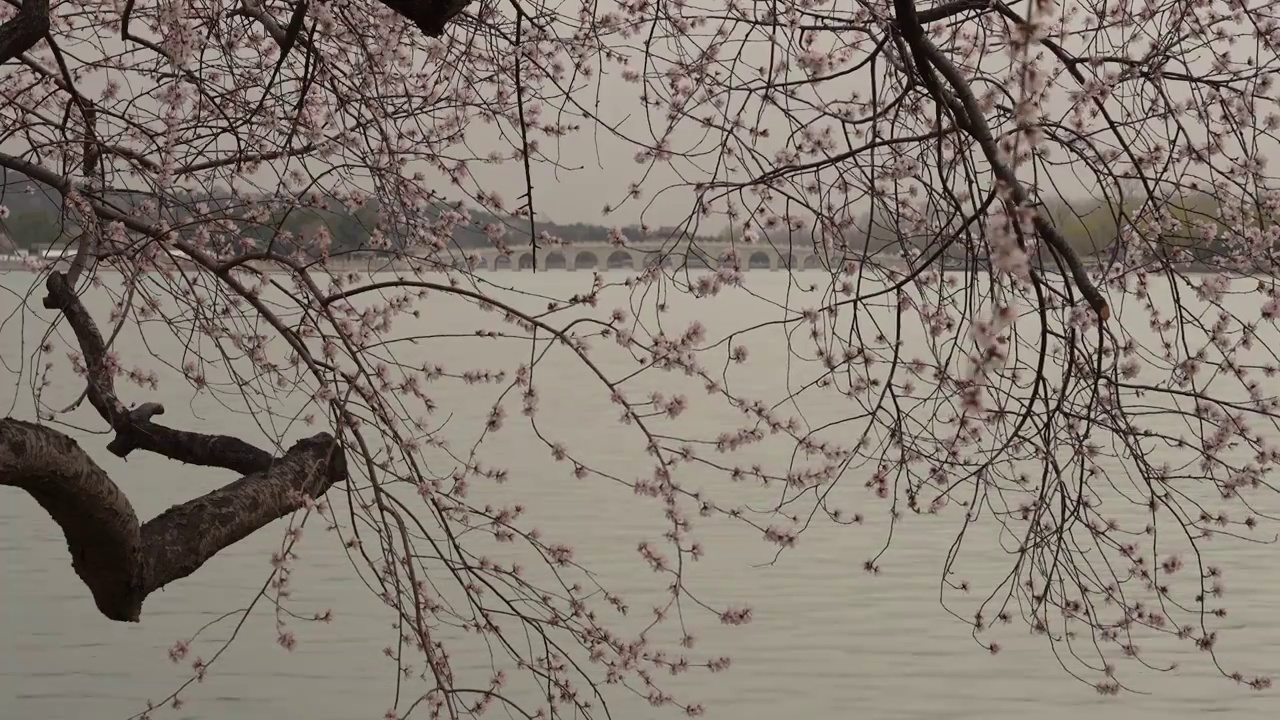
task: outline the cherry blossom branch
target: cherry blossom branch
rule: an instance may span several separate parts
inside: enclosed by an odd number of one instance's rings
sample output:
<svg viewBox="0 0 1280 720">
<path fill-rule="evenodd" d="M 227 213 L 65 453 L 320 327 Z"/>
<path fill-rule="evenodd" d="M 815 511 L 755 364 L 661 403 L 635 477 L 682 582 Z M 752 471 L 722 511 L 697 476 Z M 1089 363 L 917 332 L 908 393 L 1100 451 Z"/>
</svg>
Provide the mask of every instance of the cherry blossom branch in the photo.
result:
<svg viewBox="0 0 1280 720">
<path fill-rule="evenodd" d="M 165 411 L 159 403 L 147 403 L 131 411 L 125 409 L 116 396 L 108 350 L 96 325 L 63 274 L 53 272 L 45 283 L 48 293 L 43 303 L 47 308 L 60 310 L 71 326 L 84 356 L 90 402 L 117 434 L 107 449 L 122 458 L 135 449 L 145 449 L 186 463 L 225 468 L 245 474 L 262 470 L 271 460 L 270 454 L 238 438 L 177 430 L 154 423 L 151 418 Z M 15 169 L 56 189 L 65 195 L 73 188 L 70 180 L 36 164 L 0 153 L 0 165 Z M 223 269 L 219 274 L 225 283 L 252 304 L 306 357 L 306 350 L 268 309 Z M 138 220 L 95 202 L 90 202 L 92 212 L 105 220 L 121 222 L 138 232 L 155 237 L 156 231 Z M 218 264 L 204 257 L 201 250 L 179 240 L 178 245 L 212 271 L 217 271 Z"/>
<path fill-rule="evenodd" d="M 651 568 L 671 580 L 670 597 L 654 609 L 685 631 L 683 607 L 711 608 L 690 591 L 686 567 L 701 554 L 689 515 L 727 515 L 781 549 L 823 514 L 842 526 L 862 522 L 861 512 L 842 515 L 835 490 L 851 480 L 887 501 L 888 544 L 907 528 L 900 515 L 964 505 L 964 529 L 991 522 L 1022 542 L 1006 582 L 989 601 L 1017 604 L 1060 651 L 1067 631 L 1131 643 L 1139 627 L 1156 624 L 1146 593 L 1165 611 L 1200 612 L 1199 630 L 1182 630 L 1172 614 L 1157 630 L 1209 644 L 1212 580 L 1202 565 L 1197 598 L 1166 590 L 1160 556 L 1127 548 L 1142 526 L 1113 528 L 1107 508 L 1094 502 L 1129 478 L 1153 528 L 1171 520 L 1196 554 L 1197 532 L 1231 535 L 1269 517 L 1213 517 L 1182 492 L 1190 486 L 1238 494 L 1274 469 L 1274 403 L 1243 344 L 1262 343 L 1263 321 L 1202 321 L 1190 293 L 1228 314 L 1221 278 L 1177 278 L 1170 317 L 1152 300 L 1143 258 L 1114 262 L 1106 290 L 1131 296 L 1111 356 L 1078 327 L 1096 316 L 1076 295 L 1078 274 L 1054 244 L 1053 229 L 1087 254 L 1074 230 L 1048 209 L 1053 185 L 1068 172 L 1086 168 L 1114 219 L 1116 246 L 1131 252 L 1160 245 L 1175 211 L 1159 187 L 1189 188 L 1185 166 L 1209 166 L 1215 204 L 1266 195 L 1275 185 L 1251 160 L 1277 125 L 1253 100 L 1276 69 L 1272 48 L 1196 69 L 1200 41 L 1217 52 L 1236 41 L 1195 35 L 1231 26 L 1228 3 L 1187 18 L 1175 3 L 1155 3 L 1140 18 L 1086 7 L 1074 18 L 1038 2 L 1024 21 L 996 0 L 957 0 L 895 16 L 893 5 L 732 4 L 670 12 L 661 2 L 590 5 L 235 1 L 220 6 L 128 3 L 103 23 L 58 26 L 7 70 L 15 158 L 0 154 L 0 164 L 62 195 L 76 229 L 95 233 L 97 263 L 123 273 L 124 293 L 112 310 L 122 328 L 172 330 L 174 344 L 151 343 L 151 362 L 176 367 L 199 394 L 238 393 L 262 425 L 321 424 L 346 441 L 355 482 L 344 483 L 350 526 L 334 517 L 360 583 L 378 595 L 401 621 L 387 651 L 406 672 L 410 652 L 422 654 L 438 686 L 418 712 L 460 717 L 483 712 L 463 695 L 488 680 L 448 658 L 469 650 L 440 627 L 453 625 L 506 659 L 548 696 L 513 689 L 524 716 L 562 717 L 607 699 L 615 681 L 665 706 L 653 669 L 725 668 L 658 648 L 657 632 L 627 638 L 603 619 L 608 606 L 627 612 L 569 547 L 543 538 L 523 521 L 516 488 L 481 487 L 506 481 L 511 400 L 559 466 L 575 478 L 658 501 L 676 557 L 640 546 Z M 510 253 L 504 233 L 524 226 L 524 211 L 504 202 L 477 167 L 524 164 L 527 190 L 538 165 L 566 171 L 575 164 L 557 156 L 585 124 L 607 130 L 646 166 L 626 192 L 666 214 L 674 201 L 693 205 L 665 240 L 708 262 L 668 274 L 657 266 L 621 280 L 595 278 L 587 295 L 562 296 L 471 273 L 490 247 Z M 647 461 L 570 448 L 576 423 L 537 414 L 555 363 L 585 363 Z M 745 293 L 767 303 L 716 337 L 693 321 L 682 334 L 681 296 Z M 128 431 L 117 431 L 113 451 L 141 441 L 174 446 L 152 402 L 125 412 L 101 377 L 84 386 Z M 819 258 L 827 276 L 774 277 L 786 281 L 785 297 L 739 271 L 772 248 L 794 270 L 793 246 Z M 110 72 L 122 83 L 94 93 L 97 135 L 86 143 L 71 77 Z M 522 577 L 505 549 L 488 550 L 476 537 L 525 543 L 549 582 Z M 1232 219 L 1231 232 L 1247 237 L 1220 252 L 1270 257 L 1274 238 Z M 924 29 L 962 74 L 961 88 L 903 34 Z M 763 338 L 768 388 L 737 374 L 752 338 Z M 1128 335 L 1130 306 L 1149 311 L 1165 354 Z M 728 225 L 726 257 L 694 250 L 700 224 Z M 1232 373 L 1252 401 L 1218 402 L 1200 383 Z M 288 543 L 272 559 L 278 613 L 295 617 L 287 607 Z M 1158 40 L 1154 49 L 1120 37 L 1147 22 L 1189 42 Z M 413 15 L 447 6 L 451 19 L 434 25 L 453 37 L 430 41 Z M 730 411 L 742 424 L 678 423 L 686 409 Z M 615 80 L 638 85 L 637 107 L 605 99 L 598 89 Z M 449 304 L 493 312 L 499 330 L 482 317 L 456 328 Z M 1149 198 L 1140 211 L 1111 196 L 1140 179 Z M 942 589 L 968 589 L 955 571 L 960 537 L 947 557 Z M 434 344 L 475 341 L 477 352 L 447 362 Z M 1145 418 L 1170 412 L 1191 434 L 1150 428 Z M 1013 97 L 1069 103 L 1056 120 Z M 1280 288 L 1269 282 L 1262 318 L 1280 318 Z M 1201 467 L 1161 465 L 1164 444 Z M 529 343 L 508 385 L 509 343 Z M 715 611 L 723 623 L 747 622 L 748 608 Z M 272 457 L 250 446 L 242 474 Z M 110 371 L 112 338 L 91 343 Z M 1006 174 L 1017 174 L 1030 203 L 1015 198 Z M 612 312 L 597 309 L 612 293 L 628 294 Z M 962 610 L 976 634 L 992 621 Z M 1245 446 L 1255 468 L 1225 456 Z M 493 409 L 458 428 L 477 403 Z M 1043 234 L 1037 258 L 1022 235 Z M 1041 210 L 1053 227 L 1043 233 L 1031 220 Z M 148 28 L 141 38 L 128 32 L 130 17 Z"/>
<path fill-rule="evenodd" d="M 224 468 L 244 474 L 263 471 L 271 465 L 271 454 L 235 437 L 176 430 L 153 422 L 151 418 L 164 412 L 163 406 L 157 403 L 146 403 L 131 410 L 125 409 L 117 397 L 113 380 L 114 363 L 110 361 L 107 348 L 96 324 L 61 272 L 50 273 L 46 285 L 48 293 L 44 306 L 60 311 L 72 328 L 82 352 L 88 385 L 88 398 L 91 404 L 117 434 L 107 447 L 115 455 L 125 458 L 135 449 L 147 450 L 185 463 Z"/>
<path fill-rule="evenodd" d="M 959 102 L 959 108 L 948 97 L 937 97 L 938 102 L 952 109 L 958 122 L 979 145 L 998 180 L 1007 188 L 1011 198 L 1019 207 L 1028 207 L 1029 197 L 1024 186 L 1005 160 L 993 137 L 989 126 L 969 85 L 952 62 L 930 41 L 923 29 L 912 0 L 894 0 L 899 25 L 904 39 L 917 57 L 934 66 L 947 81 Z M 1110 318 L 1109 305 L 1089 276 L 1078 255 L 1055 227 L 1038 212 L 1033 211 L 1032 221 L 1037 232 L 1066 263 L 1077 286 L 1102 323 Z M 940 93 L 942 89 L 927 81 L 931 92 Z M 918 69 L 923 74 L 930 72 L 922 61 Z"/>
</svg>

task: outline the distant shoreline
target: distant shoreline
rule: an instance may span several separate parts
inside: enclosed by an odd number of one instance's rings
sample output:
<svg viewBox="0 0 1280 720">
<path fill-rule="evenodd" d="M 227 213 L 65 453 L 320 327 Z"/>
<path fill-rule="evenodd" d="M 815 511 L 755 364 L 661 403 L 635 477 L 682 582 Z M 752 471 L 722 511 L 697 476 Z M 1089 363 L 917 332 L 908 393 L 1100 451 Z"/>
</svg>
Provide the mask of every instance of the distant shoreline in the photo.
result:
<svg viewBox="0 0 1280 720">
<path fill-rule="evenodd" d="M 339 259 L 327 261 L 322 267 L 339 272 L 355 272 L 376 273 L 401 271 L 411 269 L 407 263 L 389 260 L 367 259 Z M 21 272 L 39 272 L 54 264 L 69 265 L 68 260 L 45 261 L 42 267 L 32 268 L 24 261 L 0 258 L 0 272 L 6 273 Z M 594 272 L 638 272 L 634 267 L 611 268 L 593 267 L 576 269 L 558 268 L 543 268 L 538 270 L 537 274 L 556 272 L 587 273 Z M 1192 275 L 1217 274 L 1225 271 L 1212 266 L 1195 265 L 1175 266 L 1177 272 Z M 528 268 L 518 270 L 513 267 L 495 268 L 480 267 L 470 271 L 479 274 L 495 274 L 500 275 L 531 272 Z M 898 258 L 887 259 L 874 262 L 879 267 L 905 273 L 908 267 Z M 275 265 L 264 267 L 255 262 L 247 264 L 267 274 L 283 274 L 288 272 Z M 743 265 L 740 269 L 744 272 L 788 272 L 781 268 L 754 268 Z M 829 269 L 820 268 L 795 268 L 790 272 L 820 272 L 829 274 Z M 950 273 L 968 272 L 968 268 L 951 266 L 944 269 Z M 1086 269 L 1092 272 L 1097 271 L 1097 263 L 1086 262 Z M 714 270 L 710 267 L 691 267 L 691 271 Z M 987 273 L 987 267 L 979 267 L 976 272 Z M 1238 271 L 1231 270 L 1230 274 L 1242 274 Z M 192 265 L 188 261 L 180 265 Z"/>
</svg>

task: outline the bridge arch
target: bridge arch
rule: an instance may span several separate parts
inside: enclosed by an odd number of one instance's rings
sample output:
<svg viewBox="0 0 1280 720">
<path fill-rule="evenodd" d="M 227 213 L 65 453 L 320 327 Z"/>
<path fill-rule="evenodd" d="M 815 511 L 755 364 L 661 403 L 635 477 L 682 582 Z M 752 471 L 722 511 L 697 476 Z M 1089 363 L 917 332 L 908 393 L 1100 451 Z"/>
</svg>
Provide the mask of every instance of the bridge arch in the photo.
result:
<svg viewBox="0 0 1280 720">
<path fill-rule="evenodd" d="M 561 270 L 566 269 L 567 263 L 565 255 L 560 251 L 548 253 L 545 258 L 544 268 L 548 270 Z"/>
<path fill-rule="evenodd" d="M 610 254 L 607 259 L 607 265 L 608 269 L 634 269 L 634 259 L 631 253 L 626 250 L 617 250 Z"/>
<path fill-rule="evenodd" d="M 769 254 L 763 251 L 756 251 L 749 256 L 748 261 L 748 269 L 772 269 L 772 260 Z"/>
<path fill-rule="evenodd" d="M 501 254 L 496 256 L 494 260 L 493 266 L 495 270 L 510 270 L 512 267 L 512 261 L 509 255 Z"/>
<path fill-rule="evenodd" d="M 534 269 L 535 265 L 534 257 L 532 253 L 524 253 L 519 257 L 518 264 L 518 270 L 525 270 Z"/>
<path fill-rule="evenodd" d="M 807 270 L 820 269 L 822 268 L 819 256 L 816 254 L 809 254 L 804 258 L 802 267 Z"/>
<path fill-rule="evenodd" d="M 595 253 L 588 251 L 581 251 L 575 255 L 573 269 L 593 269 L 599 266 L 599 259 Z"/>
</svg>

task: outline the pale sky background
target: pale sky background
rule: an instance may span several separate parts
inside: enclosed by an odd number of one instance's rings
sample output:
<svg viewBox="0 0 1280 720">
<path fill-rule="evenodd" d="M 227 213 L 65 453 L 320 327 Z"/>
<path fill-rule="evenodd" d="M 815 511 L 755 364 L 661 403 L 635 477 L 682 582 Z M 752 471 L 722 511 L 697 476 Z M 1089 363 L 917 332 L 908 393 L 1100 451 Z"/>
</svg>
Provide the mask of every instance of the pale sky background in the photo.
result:
<svg viewBox="0 0 1280 720">
<path fill-rule="evenodd" d="M 556 157 L 567 170 L 536 162 L 533 167 L 535 193 L 534 202 L 540 219 L 566 223 L 577 222 L 624 225 L 643 220 L 653 225 L 677 223 L 687 217 L 693 205 L 692 189 L 664 190 L 678 180 L 677 169 L 690 182 L 706 177 L 679 160 L 676 166 L 638 164 L 634 159 L 638 146 L 617 138 L 589 120 L 576 119 L 583 127 L 564 139 L 539 138 L 543 151 Z M 639 98 L 643 85 L 623 81 L 615 64 L 605 67 L 607 74 L 578 98 L 585 105 L 596 105 L 607 122 L 619 122 L 628 117 L 622 128 L 640 138 L 650 140 Z M 526 187 L 523 167 L 517 162 L 489 165 L 476 162 L 469 168 L 487 189 L 496 190 L 511 208 L 518 206 Z M 821 93 L 826 100 L 839 100 L 852 93 L 870 94 L 870 71 L 865 68 L 848 77 L 822 82 Z M 498 128 L 477 123 L 468 130 L 469 146 L 481 156 L 492 147 L 507 147 L 507 143 L 496 143 Z M 1080 178 L 1065 170 L 1053 176 L 1060 192 L 1083 195 L 1094 182 L 1088 177 Z M 788 124 L 777 116 L 762 123 L 774 133 L 772 139 L 760 142 L 766 155 L 783 146 Z M 725 53 L 748 65 L 761 66 L 767 64 L 768 52 L 762 42 L 744 53 L 735 48 Z M 604 206 L 618 206 L 632 183 L 642 182 L 643 197 L 627 201 L 621 210 L 608 217 L 603 212 Z M 1064 92 L 1057 92 L 1044 106 L 1045 115 L 1059 116 L 1068 108 Z M 677 148 L 701 136 L 701 131 L 687 118 L 682 131 L 675 136 Z M 453 200 L 458 191 L 437 174 L 429 173 L 438 190 Z M 9 140 L 0 147 L 16 155 L 26 149 L 21 141 Z M 835 7 L 846 12 L 866 3 L 837 3 Z M 703 0 L 701 13 L 713 9 L 721 0 Z M 706 222 L 716 231 L 724 225 L 724 218 L 712 218 Z M 991 60 L 1002 65 L 1008 59 L 998 50 Z M 1079 0 L 1066 0 L 1062 8 L 1081 7 Z M 1132 51 L 1137 56 L 1150 41 L 1144 39 Z M 650 114 L 655 121 L 662 122 L 664 113 L 659 109 Z M 802 77 L 802 71 L 793 67 L 787 79 Z M 1074 89 L 1074 82 L 1068 79 L 1059 84 L 1066 90 Z M 84 86 L 90 93 L 98 83 L 86 79 Z M 836 41 L 837 33 L 824 33 L 824 40 Z M 547 107 L 543 116 L 554 116 L 554 108 Z M 498 3 L 504 12 L 511 12 L 506 3 Z M 921 8 L 940 3 L 919 2 Z M 283 22 L 282 8 L 276 13 Z M 887 7 L 887 0 L 877 1 Z"/>
<path fill-rule="evenodd" d="M 582 130 L 560 142 L 558 158 L 573 171 L 534 165 L 535 203 L 540 218 L 563 222 L 627 224 L 643 219 L 654 226 L 678 222 L 686 218 L 694 202 L 691 188 L 660 192 L 678 180 L 676 169 L 661 164 L 652 167 L 634 162 L 637 147 L 584 120 Z M 637 98 L 643 86 L 622 80 L 618 66 L 610 65 L 603 81 L 580 99 L 585 105 L 593 101 L 598 87 L 601 115 L 612 123 L 628 118 L 622 128 L 642 139 L 651 139 L 643 121 L 645 111 Z M 1108 33 L 1086 39 L 1094 46 L 1086 51 L 1080 38 L 1063 43 L 1068 50 L 1144 57 L 1154 45 L 1167 41 L 1155 28 L 1145 27 L 1141 33 L 1130 29 L 1123 40 Z M 1062 195 L 1076 200 L 1096 192 L 1099 180 L 1078 161 L 1071 166 L 1054 167 L 1048 196 Z M 500 192 L 510 205 L 525 191 L 523 170 L 517 163 L 498 166 L 472 166 L 472 172 L 488 186 Z M 839 101 L 856 92 L 865 98 L 871 93 L 871 72 L 865 67 L 849 76 L 821 82 L 820 92 L 824 100 Z M 1039 106 L 1047 119 L 1062 119 L 1073 104 L 1067 94 L 1080 88 L 1075 80 L 1063 73 L 1052 84 L 1047 100 Z M 1243 71 L 1245 56 L 1262 55 L 1256 66 L 1276 68 L 1276 54 L 1247 41 L 1229 44 L 1225 40 L 1215 47 L 1229 50 Z M 1167 140 L 1172 131 L 1162 119 L 1153 118 L 1142 121 L 1151 134 L 1132 145 L 1136 152 L 1167 148 Z M 776 113 L 762 124 L 774 134 L 760 145 L 765 156 L 784 146 L 782 140 L 793 125 Z M 1182 72 L 1207 70 L 1209 55 L 1200 47 L 1177 58 L 1170 67 Z M 1121 121 L 1135 116 L 1146 103 L 1133 97 L 1108 101 L 1109 113 Z M 745 52 L 725 52 L 747 66 L 765 66 L 768 62 L 767 46 L 761 42 Z M 985 71 L 999 73 L 1007 80 L 1009 56 L 997 46 L 981 61 Z M 617 206 L 630 184 L 642 180 L 643 196 L 608 218 L 601 213 L 605 205 Z M 835 8 L 844 13 L 870 4 L 891 8 L 890 0 L 874 0 L 858 3 L 829 3 L 816 12 Z M 676 136 L 678 145 L 700 136 L 701 131 L 687 118 Z M 1021 168 L 1018 172 L 1024 183 L 1047 182 L 1044 169 Z M 1179 119 L 1200 141 L 1204 141 L 1203 128 L 1195 117 L 1186 112 Z M 1061 64 L 1040 46 L 1032 47 L 1044 56 L 1038 67 L 1059 72 Z M 1095 4 L 1066 0 L 1058 4 L 1058 13 L 1078 12 Z M 1185 84 L 1170 82 L 1168 90 L 1173 100 L 1186 99 Z M 1265 147 L 1264 156 L 1275 157 L 1275 138 L 1250 138 Z M 1260 104 L 1262 113 L 1276 111 L 1275 87 Z M 484 148 L 483 134 L 492 130 L 482 126 L 474 128 L 473 147 Z M 677 160 L 677 166 L 687 182 L 699 180 L 699 175 Z M 1219 26 L 1248 35 L 1253 31 L 1244 24 L 1225 23 Z M 705 0 L 696 4 L 702 13 L 719 4 L 719 0 Z M 800 69 L 792 66 L 785 79 L 794 80 L 805 77 Z M 1161 174 L 1170 181 L 1180 178 L 1177 166 Z M 946 3 L 941 0 L 916 2 L 921 9 Z M 840 39 L 840 33 L 824 33 L 821 38 L 829 43 Z M 1265 8 L 1267 0 L 1246 0 L 1251 8 Z M 718 217 L 707 220 L 718 230 L 726 221 Z M 664 119 L 660 109 L 650 112 L 656 123 Z M 1062 162 L 1068 153 L 1055 148 L 1056 161 Z M 1067 25 L 1073 30 L 1082 27 L 1079 16 Z M 1009 3 L 1026 15 L 1026 2 Z M 1115 137 L 1106 132 L 1101 141 L 1114 145 Z M 1214 7 L 1229 7 L 1223 0 L 1213 0 Z M 739 67 L 739 74 L 750 78 L 753 74 Z M 985 86 L 978 82 L 974 92 L 981 93 Z M 881 64 L 879 79 L 888 76 Z M 954 62 L 963 63 L 957 55 L 950 54 Z M 1196 174 L 1209 177 L 1202 167 Z M 912 134 L 895 128 L 894 134 Z M 1109 64 L 1103 71 L 1120 67 Z M 1126 87 L 1132 93 L 1137 83 Z"/>
</svg>

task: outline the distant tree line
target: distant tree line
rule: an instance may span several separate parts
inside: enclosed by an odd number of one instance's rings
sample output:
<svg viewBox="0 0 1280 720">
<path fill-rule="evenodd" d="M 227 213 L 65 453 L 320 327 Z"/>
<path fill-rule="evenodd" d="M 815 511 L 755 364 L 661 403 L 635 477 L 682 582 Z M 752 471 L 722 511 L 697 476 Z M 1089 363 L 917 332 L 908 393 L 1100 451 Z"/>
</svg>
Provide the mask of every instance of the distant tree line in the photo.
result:
<svg viewBox="0 0 1280 720">
<path fill-rule="evenodd" d="M 1160 205 L 1162 216 L 1154 219 L 1148 209 L 1125 201 L 1114 202 L 1093 198 L 1046 201 L 1037 207 L 1057 227 L 1069 245 L 1083 258 L 1108 257 L 1119 249 L 1122 230 L 1133 227 L 1141 228 L 1141 241 L 1135 244 L 1147 254 L 1173 261 L 1207 265 L 1230 255 L 1229 246 L 1241 242 L 1239 218 L 1251 218 L 1265 230 L 1265 219 L 1275 214 L 1261 202 L 1255 206 L 1223 208 L 1215 197 L 1205 193 L 1186 192 Z M 960 227 L 967 218 L 936 215 L 911 219 L 892 217 L 886 212 L 867 213 L 843 226 L 815 228 L 814 235 L 825 234 L 829 242 L 850 256 L 897 254 L 910 250 L 925 255 L 937 254 L 947 262 L 988 255 L 987 243 L 978 224 Z M 1033 259 L 1047 268 L 1056 262 L 1042 245 Z"/>
<path fill-rule="evenodd" d="M 281 201 L 271 212 L 250 217 L 244 199 L 228 193 L 224 198 L 210 195 L 178 197 L 188 213 L 217 212 L 240 218 L 240 234 L 264 246 L 274 241 L 276 249 L 314 252 L 313 239 L 322 226 L 330 237 L 329 254 L 365 250 L 380 218 L 377 197 L 355 204 L 330 196 L 313 197 L 305 204 Z M 934 217 L 911 223 L 879 213 L 869 213 L 840 227 L 821 226 L 783 237 L 770 229 L 726 228 L 715 235 L 690 235 L 666 228 L 648 231 L 651 237 L 665 239 L 675 232 L 697 245 L 740 242 L 751 237 L 784 250 L 788 243 L 811 245 L 824 233 L 847 255 L 897 254 L 909 248 L 927 254 L 940 250 L 942 258 L 953 261 L 985 255 L 984 242 L 970 232 L 949 236 L 937 230 L 948 226 L 948 218 Z M 41 249 L 63 245 L 76 236 L 78 228 L 62 213 L 60 199 L 19 173 L 0 170 L 0 202 L 9 212 L 0 222 L 8 244 L 18 248 Z M 1233 227 L 1212 195 L 1194 192 L 1164 207 L 1172 215 L 1155 234 L 1154 252 L 1195 262 L 1208 262 L 1227 253 L 1227 237 Z M 1088 198 L 1077 201 L 1058 200 L 1041 206 L 1081 257 L 1103 256 L 1113 251 L 1121 229 L 1140 213 L 1141 208 Z M 504 227 L 503 241 L 513 249 L 530 244 L 528 219 L 471 211 L 471 221 L 454 229 L 452 246 L 467 250 L 493 246 L 484 228 L 492 223 Z M 537 232 L 571 244 L 609 241 L 610 227 L 582 222 L 563 224 L 539 220 Z M 137 210 L 131 194 L 121 191 L 107 197 L 115 206 Z M 443 205 L 426 210 L 420 222 L 433 222 L 449 208 Z M 622 228 L 631 242 L 643 239 L 646 231 L 636 226 Z M 1051 257 L 1041 256 L 1040 262 L 1053 263 Z M 1206 227 L 1215 233 L 1206 240 Z"/>
<path fill-rule="evenodd" d="M 328 231 L 330 254 L 366 249 L 380 219 L 380 204 L 375 196 L 358 204 L 329 195 L 309 198 L 305 204 L 282 200 L 264 218 L 261 213 L 251 217 L 243 196 L 177 193 L 179 212 L 169 208 L 170 216 L 165 218 L 180 227 L 183 217 L 191 218 L 200 213 L 219 213 L 240 219 L 239 233 L 263 246 L 274 241 L 277 248 L 313 251 L 312 240 L 321 227 Z M 19 173 L 0 168 L 0 204 L 9 211 L 0 221 L 0 228 L 13 247 L 29 249 L 45 249 L 70 242 L 80 230 L 62 211 L 61 199 Z M 503 241 L 513 249 L 530 244 L 530 227 L 528 219 L 470 211 L 470 222 L 456 227 L 450 245 L 466 250 L 493 246 L 484 229 L 492 223 L 504 227 Z M 538 220 L 536 227 L 539 236 L 574 244 L 610 241 L 610 226 L 579 222 L 567 224 Z M 110 204 L 147 215 L 126 191 L 107 195 Z M 429 224 L 450 208 L 443 204 L 426 210 L 417 220 Z M 643 240 L 646 229 L 630 225 L 622 229 L 631 242 Z M 649 235 L 666 238 L 673 230 L 669 228 L 648 229 Z M 717 242 L 715 237 L 694 236 L 696 242 Z M 395 234 L 382 228 L 394 245 Z"/>
</svg>

